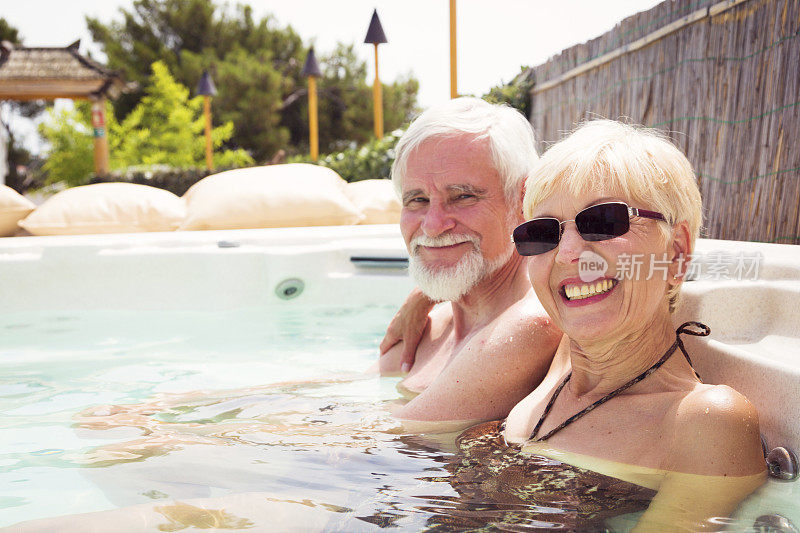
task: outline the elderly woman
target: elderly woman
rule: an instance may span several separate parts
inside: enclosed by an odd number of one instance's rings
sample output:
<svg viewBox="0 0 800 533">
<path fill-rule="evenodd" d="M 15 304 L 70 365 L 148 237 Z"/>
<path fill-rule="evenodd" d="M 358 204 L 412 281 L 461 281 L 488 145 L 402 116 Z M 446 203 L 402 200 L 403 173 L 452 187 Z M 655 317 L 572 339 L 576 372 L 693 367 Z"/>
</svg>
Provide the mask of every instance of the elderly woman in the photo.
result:
<svg viewBox="0 0 800 533">
<path fill-rule="evenodd" d="M 523 446 L 523 452 L 552 458 L 583 471 L 599 472 L 654 493 L 638 526 L 698 528 L 711 516 L 727 516 L 747 494 L 764 481 L 765 469 L 755 408 L 740 394 L 725 385 L 705 385 L 696 374 L 681 340 L 681 334 L 707 335 L 706 327 L 695 322 L 675 328 L 672 318 L 701 221 L 701 199 L 692 168 L 685 156 L 657 133 L 612 121 L 599 120 L 587 123 L 548 150 L 528 180 L 524 204 L 526 222 L 515 229 L 513 236 L 518 253 L 529 257 L 529 275 L 538 298 L 566 338 L 545 382 L 512 410 L 500 431 L 508 444 Z M 462 448 L 469 450 L 478 431 L 469 431 L 461 437 Z"/>
</svg>

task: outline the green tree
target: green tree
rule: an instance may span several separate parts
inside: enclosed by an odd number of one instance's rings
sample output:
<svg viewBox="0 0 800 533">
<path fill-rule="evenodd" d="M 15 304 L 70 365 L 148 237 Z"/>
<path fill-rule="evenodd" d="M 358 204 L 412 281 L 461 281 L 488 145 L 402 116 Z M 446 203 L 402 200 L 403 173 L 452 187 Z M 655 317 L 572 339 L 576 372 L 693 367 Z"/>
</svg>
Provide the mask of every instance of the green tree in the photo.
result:
<svg viewBox="0 0 800 533">
<path fill-rule="evenodd" d="M 496 86 L 491 89 L 489 93 L 485 94 L 482 98 L 487 101 L 493 103 L 504 103 L 517 109 L 527 117 L 530 115 L 530 92 L 533 87 L 533 79 L 530 68 L 523 66 L 520 72 L 509 83 Z"/>
<path fill-rule="evenodd" d="M 10 42 L 13 44 L 19 44 L 21 40 L 19 33 L 19 31 L 8 23 L 4 18 L 0 17 L 0 40 L 5 40 Z"/>
<path fill-rule="evenodd" d="M 213 114 L 215 122 L 231 122 L 235 129 L 230 145 L 240 146 L 246 149 L 259 159 L 267 159 L 288 143 L 290 135 L 287 127 L 281 124 L 281 103 L 283 91 L 283 78 L 271 65 L 271 55 L 266 51 L 250 53 L 237 46 L 225 56 L 225 61 L 216 61 L 208 51 L 202 55 L 184 51 L 184 69 L 191 72 L 199 78 L 205 65 L 214 64 L 212 74 L 218 93 L 212 100 Z"/>
<path fill-rule="evenodd" d="M 31 183 L 31 176 L 18 173 L 17 166 L 28 166 L 32 161 L 32 155 L 20 142 L 11 126 L 11 121 L 5 119 L 7 113 L 0 113 L 0 125 L 6 132 L 6 152 L 9 172 L 4 183 L 22 193 Z M 46 108 L 41 101 L 9 101 L 4 104 L 4 112 L 26 118 L 35 118 Z M 8 41 L 14 44 L 21 44 L 22 40 L 17 29 L 10 25 L 4 18 L 0 17 L 0 41 Z"/>
<path fill-rule="evenodd" d="M 235 130 L 227 145 L 245 148 L 259 161 L 268 159 L 281 147 L 291 152 L 308 151 L 306 80 L 300 75 L 308 49 L 291 26 L 281 27 L 271 15 L 256 21 L 249 6 L 219 6 L 212 0 L 134 0 L 131 10 L 121 9 L 122 20 L 103 25 L 98 19 L 86 18 L 93 39 L 100 43 L 108 59 L 109 67 L 122 71 L 126 79 L 144 84 L 149 74 L 145 66 L 162 59 L 180 83 L 194 88 L 204 69 L 210 68 L 219 92 L 213 101 L 214 116 L 233 123 Z M 323 151 L 353 142 L 362 143 L 370 138 L 372 129 L 371 96 L 366 80 L 366 65 L 356 58 L 352 47 L 341 46 L 320 61 L 325 75 L 320 82 L 320 140 Z M 417 82 L 410 77 L 385 87 L 386 131 L 407 121 L 416 110 Z M 124 96 L 114 103 L 119 117 L 126 117 L 144 95 L 141 91 Z"/>
<path fill-rule="evenodd" d="M 366 63 L 358 58 L 353 45 L 338 43 L 333 52 L 320 56 L 320 65 L 323 75 L 318 84 L 319 98 L 319 137 L 320 149 L 324 152 L 336 152 L 367 143 L 373 136 L 372 84 L 367 82 Z M 418 110 L 416 102 L 419 82 L 410 75 L 391 84 L 383 84 L 384 131 L 392 131 L 407 124 Z M 308 140 L 307 118 L 307 103 L 304 97 L 302 104 L 302 126 L 298 128 L 300 136 L 292 139 L 307 153 Z"/>
<path fill-rule="evenodd" d="M 86 102 L 79 102 L 74 109 L 64 109 L 57 111 L 51 107 L 48 118 L 39 125 L 39 132 L 45 139 L 49 145 L 46 160 L 42 168 L 47 176 L 47 183 L 64 182 L 70 185 L 81 185 L 87 183 L 94 170 L 93 155 L 93 143 L 91 129 L 91 105 Z M 113 120 L 113 112 L 109 105 L 106 124 L 110 126 Z"/>
<path fill-rule="evenodd" d="M 289 140 L 289 132 L 281 122 L 280 111 L 284 94 L 289 94 L 296 88 L 293 79 L 299 79 L 305 49 L 299 36 L 290 28 L 279 28 L 271 16 L 254 22 L 251 7 L 239 5 L 232 9 L 218 6 L 211 0 L 135 0 L 130 11 L 121 8 L 123 20 L 106 25 L 94 18 L 86 18 L 93 39 L 102 45 L 110 68 L 120 70 L 127 79 L 143 85 L 148 76 L 147 66 L 158 60 L 163 61 L 179 82 L 189 87 L 195 86 L 205 68 L 210 68 L 219 92 L 212 102 L 214 118 L 235 124 L 235 132 L 227 145 L 242 147 L 261 161 L 270 157 Z M 115 109 L 120 117 L 127 116 L 144 95 L 141 90 L 123 96 L 115 102 Z"/>
<path fill-rule="evenodd" d="M 117 169 L 133 166 L 162 164 L 177 167 L 198 167 L 204 164 L 205 141 L 203 136 L 204 120 L 202 113 L 202 97 L 189 98 L 189 90 L 174 79 L 163 62 L 155 62 L 152 66 L 152 75 L 140 103 L 120 123 L 109 104 L 106 118 L 110 155 L 110 168 Z M 92 175 L 93 163 L 92 155 L 93 143 L 91 136 L 91 106 L 87 103 L 79 103 L 73 110 L 51 111 L 50 120 L 40 125 L 40 131 L 51 146 L 44 168 L 48 174 L 48 182 L 64 181 L 71 185 L 85 184 Z M 226 167 L 252 164 L 253 160 L 244 150 L 218 150 L 233 134 L 233 124 L 228 122 L 212 130 L 212 142 L 215 147 L 214 166 Z"/>
</svg>

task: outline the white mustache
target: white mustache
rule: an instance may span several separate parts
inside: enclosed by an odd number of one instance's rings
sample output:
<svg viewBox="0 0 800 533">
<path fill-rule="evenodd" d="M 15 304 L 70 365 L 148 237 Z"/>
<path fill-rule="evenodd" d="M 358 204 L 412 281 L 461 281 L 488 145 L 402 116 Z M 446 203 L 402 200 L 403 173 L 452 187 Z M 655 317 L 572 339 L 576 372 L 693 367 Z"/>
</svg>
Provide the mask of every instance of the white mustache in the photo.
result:
<svg viewBox="0 0 800 533">
<path fill-rule="evenodd" d="M 416 254 L 419 246 L 423 246 L 433 248 L 450 246 L 467 242 L 471 243 L 475 246 L 476 250 L 480 251 L 480 241 L 477 237 L 469 235 L 445 234 L 435 237 L 430 237 L 423 235 L 413 238 L 410 244 L 412 254 Z"/>
</svg>

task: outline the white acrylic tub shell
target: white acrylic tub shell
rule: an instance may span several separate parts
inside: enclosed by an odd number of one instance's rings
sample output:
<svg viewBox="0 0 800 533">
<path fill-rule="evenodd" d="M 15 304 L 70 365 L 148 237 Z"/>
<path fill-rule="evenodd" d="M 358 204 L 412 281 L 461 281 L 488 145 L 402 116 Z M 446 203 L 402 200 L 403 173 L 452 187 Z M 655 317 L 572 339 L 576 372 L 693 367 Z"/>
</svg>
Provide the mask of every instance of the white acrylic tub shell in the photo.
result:
<svg viewBox="0 0 800 533">
<path fill-rule="evenodd" d="M 397 225 L 325 227 L 15 238 L 0 239 L 0 299 L 5 313 L 42 310 L 225 310 L 248 307 L 353 302 L 368 305 L 401 302 L 412 286 L 406 270 L 389 261 L 384 266 L 353 263 L 352 256 L 397 259 L 408 257 Z M 706 382 L 728 384 L 746 395 L 758 407 L 763 432 L 770 447 L 785 446 L 800 452 L 800 269 L 800 246 L 700 239 L 696 248 L 704 261 L 713 261 L 714 252 L 730 254 L 763 254 L 756 280 L 727 280 L 704 276 L 684 284 L 682 304 L 675 321 L 700 320 L 712 328 L 711 338 L 686 340 L 697 367 Z M 296 299 L 282 300 L 275 291 L 284 280 L 300 279 L 305 287 Z"/>
<path fill-rule="evenodd" d="M 351 261 L 352 256 L 406 257 L 405 247 L 395 225 L 268 229 L 16 238 L 0 239 L 0 301 L 5 311 L 114 309 L 119 310 L 220 310 L 277 304 L 292 305 L 356 301 L 364 304 L 401 302 L 412 286 L 404 268 L 361 268 Z M 282 281 L 294 278 L 302 280 L 305 286 L 302 294 L 290 301 L 282 301 L 274 291 Z"/>
</svg>

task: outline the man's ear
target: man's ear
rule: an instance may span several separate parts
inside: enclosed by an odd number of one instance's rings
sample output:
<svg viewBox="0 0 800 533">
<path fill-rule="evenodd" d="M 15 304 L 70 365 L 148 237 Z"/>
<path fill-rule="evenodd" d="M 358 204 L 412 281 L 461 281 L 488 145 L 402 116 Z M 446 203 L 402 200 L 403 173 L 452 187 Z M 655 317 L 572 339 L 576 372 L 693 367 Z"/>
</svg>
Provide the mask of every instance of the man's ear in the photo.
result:
<svg viewBox="0 0 800 533">
<path fill-rule="evenodd" d="M 673 228 L 669 253 L 671 257 L 670 276 L 669 283 L 673 285 L 677 285 L 683 281 L 686 274 L 691 257 L 692 249 L 691 240 L 688 222 L 685 221 L 674 224 Z"/>
</svg>

